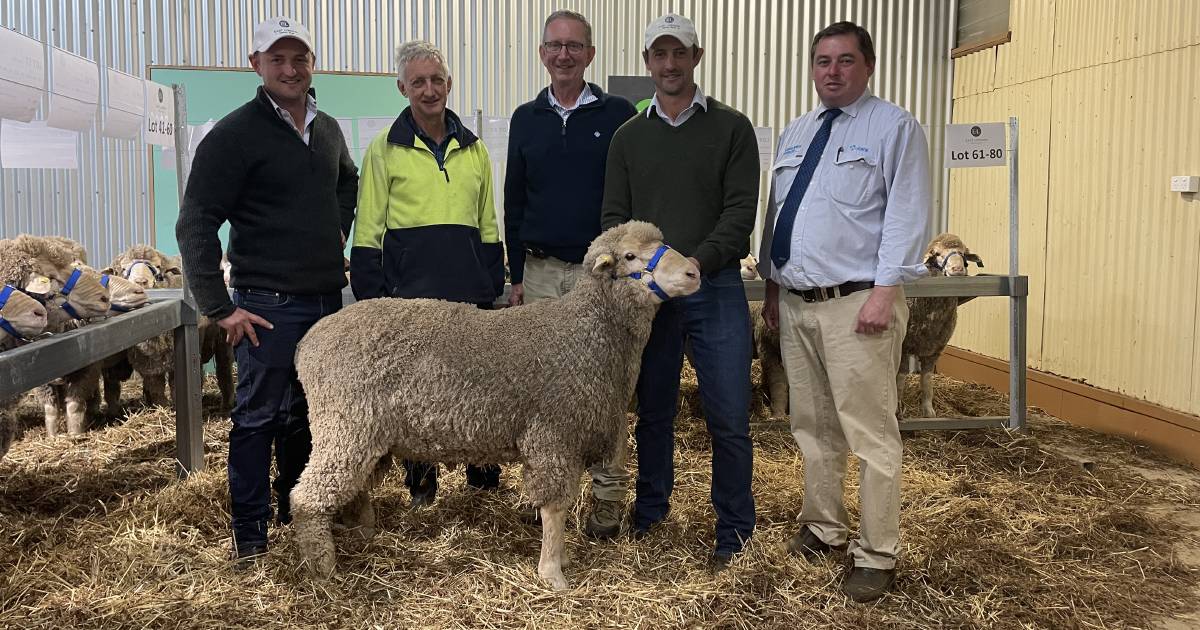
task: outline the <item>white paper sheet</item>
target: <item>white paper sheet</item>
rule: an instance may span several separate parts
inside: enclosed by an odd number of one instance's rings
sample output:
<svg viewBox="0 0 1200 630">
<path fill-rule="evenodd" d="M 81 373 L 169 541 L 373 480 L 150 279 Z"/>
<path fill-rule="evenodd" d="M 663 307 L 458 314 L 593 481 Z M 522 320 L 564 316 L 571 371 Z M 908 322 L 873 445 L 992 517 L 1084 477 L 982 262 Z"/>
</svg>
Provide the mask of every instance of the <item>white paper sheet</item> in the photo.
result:
<svg viewBox="0 0 1200 630">
<path fill-rule="evenodd" d="M 41 42 L 6 28 L 0 28 L 0 78 L 44 91 L 46 86 L 45 47 Z"/>
<path fill-rule="evenodd" d="M 3 120 L 0 124 L 0 168 L 47 168 L 78 169 L 79 136 L 77 132 L 50 127 L 43 121 L 26 123 L 9 120 Z"/>
<path fill-rule="evenodd" d="M 395 120 L 394 118 L 357 118 L 357 136 L 356 141 L 352 149 L 358 149 L 358 156 L 365 152 L 371 141 L 378 135 L 386 129 L 388 129 Z"/>
<path fill-rule="evenodd" d="M 46 86 L 45 49 L 42 43 L 11 30 L 0 27 L 0 117 L 25 122 L 32 121 L 42 101 Z"/>
<path fill-rule="evenodd" d="M 140 114 L 134 114 L 116 109 L 110 109 L 105 112 L 102 132 L 103 136 L 120 139 L 138 139 L 144 120 L 144 116 Z"/>
<path fill-rule="evenodd" d="M 145 125 L 143 129 L 143 139 L 149 144 L 173 148 L 175 143 L 174 134 L 175 117 L 174 100 L 174 94 L 170 87 L 145 79 Z"/>
<path fill-rule="evenodd" d="M 498 117 L 484 117 L 481 139 L 488 150 L 490 160 L 494 162 L 506 162 L 510 119 Z"/>
<path fill-rule="evenodd" d="M 335 118 L 336 121 L 340 129 L 344 139 L 348 147 L 353 148 L 354 143 L 353 126 L 353 118 Z"/>
<path fill-rule="evenodd" d="M 105 112 L 116 110 L 142 117 L 145 111 L 145 104 L 144 83 L 141 78 L 111 69 L 106 69 L 107 89 L 107 98 Z"/>
<path fill-rule="evenodd" d="M 46 124 L 51 127 L 75 131 L 84 131 L 89 129 L 96 120 L 98 105 L 94 102 L 83 102 L 60 94 L 49 93 L 49 112 L 45 120 Z"/>
<path fill-rule="evenodd" d="M 42 90 L 6 80 L 0 78 L 0 118 L 8 119 L 23 122 L 29 122 L 33 120 L 45 94 Z"/>
<path fill-rule="evenodd" d="M 774 132 L 772 127 L 754 127 L 755 136 L 757 141 L 760 160 L 760 170 L 770 170 L 774 156 L 773 148 Z"/>
<path fill-rule="evenodd" d="M 89 129 L 97 117 L 97 104 L 99 100 L 99 83 L 98 66 L 90 60 L 55 47 L 50 47 L 50 61 L 49 110 L 45 119 L 48 126 L 79 131 Z"/>
<path fill-rule="evenodd" d="M 145 109 L 144 81 L 138 77 L 111 69 L 106 69 L 107 83 L 107 103 L 109 107 L 136 114 L 143 114 Z"/>
<path fill-rule="evenodd" d="M 194 158 L 196 150 L 200 143 L 216 124 L 216 120 L 211 119 L 200 125 L 188 125 L 189 139 L 189 152 Z"/>
</svg>

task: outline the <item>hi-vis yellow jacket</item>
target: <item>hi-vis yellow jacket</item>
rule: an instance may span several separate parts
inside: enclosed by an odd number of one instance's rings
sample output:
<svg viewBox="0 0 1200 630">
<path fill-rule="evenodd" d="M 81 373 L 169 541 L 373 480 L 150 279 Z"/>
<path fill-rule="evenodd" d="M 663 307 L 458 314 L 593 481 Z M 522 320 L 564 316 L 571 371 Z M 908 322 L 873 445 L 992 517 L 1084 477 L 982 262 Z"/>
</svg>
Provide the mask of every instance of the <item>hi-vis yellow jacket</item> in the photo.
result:
<svg viewBox="0 0 1200 630">
<path fill-rule="evenodd" d="M 429 298 L 475 303 L 492 303 L 504 287 L 503 257 L 493 198 L 491 164 L 486 146 L 447 109 L 447 129 L 451 133 L 442 163 L 417 136 L 410 110 L 406 107 L 390 128 L 372 140 L 364 156 L 360 174 L 358 204 L 351 258 L 351 284 L 357 299 L 384 297 Z"/>
</svg>

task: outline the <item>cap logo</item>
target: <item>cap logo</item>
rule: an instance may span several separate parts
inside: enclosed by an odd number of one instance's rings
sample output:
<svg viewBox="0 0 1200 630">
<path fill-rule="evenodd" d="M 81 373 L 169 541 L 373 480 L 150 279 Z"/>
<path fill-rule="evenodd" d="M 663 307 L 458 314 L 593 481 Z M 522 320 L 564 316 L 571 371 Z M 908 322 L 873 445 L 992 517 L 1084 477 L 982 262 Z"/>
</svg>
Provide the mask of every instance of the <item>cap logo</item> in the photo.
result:
<svg viewBox="0 0 1200 630">
<path fill-rule="evenodd" d="M 280 20 L 279 25 L 286 28 L 290 27 L 290 24 L 285 20 Z"/>
<path fill-rule="evenodd" d="M 669 24 L 674 22 L 674 17 L 671 16 L 667 16 L 664 18 L 664 22 Z"/>
</svg>

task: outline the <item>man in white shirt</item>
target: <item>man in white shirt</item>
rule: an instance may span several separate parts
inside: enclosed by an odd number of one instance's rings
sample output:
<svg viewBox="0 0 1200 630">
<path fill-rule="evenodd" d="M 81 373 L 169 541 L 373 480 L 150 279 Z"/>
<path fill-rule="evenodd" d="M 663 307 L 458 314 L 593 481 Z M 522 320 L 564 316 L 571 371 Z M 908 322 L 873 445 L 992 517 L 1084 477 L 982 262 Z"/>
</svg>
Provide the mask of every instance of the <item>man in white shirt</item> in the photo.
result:
<svg viewBox="0 0 1200 630">
<path fill-rule="evenodd" d="M 853 600 L 863 602 L 878 598 L 893 585 L 899 542 L 900 479 L 902 450 L 896 414 L 896 376 L 908 315 L 902 284 L 926 273 L 920 258 L 930 207 L 928 148 L 921 126 L 907 111 L 871 95 L 867 87 L 876 61 L 868 31 L 848 22 L 838 22 L 815 35 L 810 54 L 813 80 L 821 103 L 816 109 L 790 123 L 780 138 L 758 270 L 768 280 L 763 316 L 770 328 L 778 328 L 791 395 L 791 429 L 805 459 L 805 494 L 800 531 L 788 543 L 788 549 L 812 561 L 832 550 L 848 548 L 854 566 L 841 589 Z M 848 449 L 860 460 L 861 532 L 851 541 L 842 497 Z"/>
</svg>

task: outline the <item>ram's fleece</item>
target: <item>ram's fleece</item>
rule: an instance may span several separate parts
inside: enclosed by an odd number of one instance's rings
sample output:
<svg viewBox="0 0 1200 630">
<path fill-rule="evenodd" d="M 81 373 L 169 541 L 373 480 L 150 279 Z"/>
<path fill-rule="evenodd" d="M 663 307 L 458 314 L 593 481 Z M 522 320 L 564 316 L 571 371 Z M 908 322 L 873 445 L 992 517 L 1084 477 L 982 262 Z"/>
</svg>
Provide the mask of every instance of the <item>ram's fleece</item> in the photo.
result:
<svg viewBox="0 0 1200 630">
<path fill-rule="evenodd" d="M 591 244 L 583 264 L 588 272 L 565 297 L 511 309 L 484 311 L 469 305 L 430 300 L 377 299 L 360 302 L 318 322 L 298 345 L 297 369 L 308 399 L 313 446 L 310 460 L 291 496 L 297 546 L 316 573 L 331 574 L 336 563 L 330 523 L 340 509 L 346 522 L 373 532 L 374 516 L 368 494 L 378 464 L 388 457 L 451 463 L 524 463 L 523 482 L 531 503 L 541 509 L 543 536 L 538 574 L 557 589 L 568 586 L 561 570 L 565 513 L 578 493 L 579 478 L 587 466 L 610 457 L 621 457 L 628 429 L 625 411 L 639 372 L 640 358 L 661 299 L 648 287 L 654 281 L 669 296 L 689 295 L 699 288 L 699 271 L 679 253 L 665 248 L 652 274 L 644 272 L 663 242 L 661 232 L 651 224 L 632 221 L 604 232 Z"/>
</svg>

